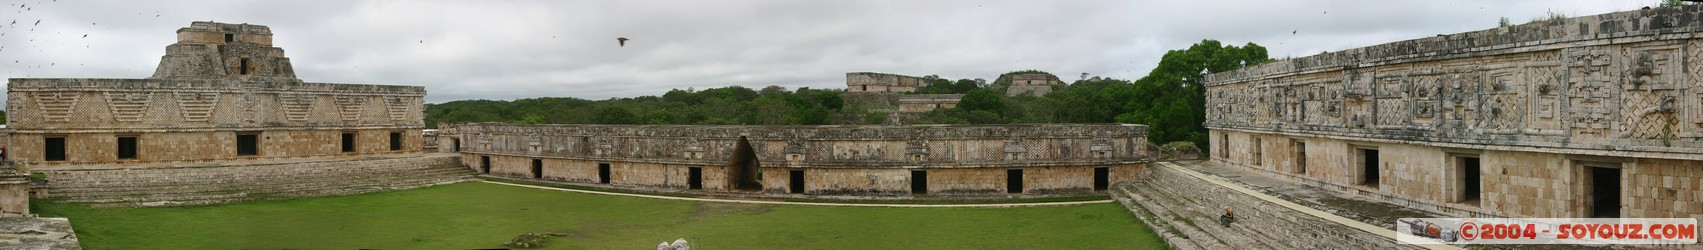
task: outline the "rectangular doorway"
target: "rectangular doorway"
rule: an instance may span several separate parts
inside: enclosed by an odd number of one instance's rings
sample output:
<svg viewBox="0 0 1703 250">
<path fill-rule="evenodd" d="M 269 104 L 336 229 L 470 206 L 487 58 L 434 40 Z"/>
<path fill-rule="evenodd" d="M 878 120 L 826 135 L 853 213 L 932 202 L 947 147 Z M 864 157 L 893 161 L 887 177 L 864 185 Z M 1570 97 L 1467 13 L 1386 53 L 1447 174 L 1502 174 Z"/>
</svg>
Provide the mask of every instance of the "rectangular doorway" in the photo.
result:
<svg viewBox="0 0 1703 250">
<path fill-rule="evenodd" d="M 1593 218 L 1619 218 L 1621 215 L 1621 169 L 1617 168 L 1593 166 L 1586 166 L 1591 182 L 1589 187 L 1590 193 L 1591 210 L 1590 215 Z"/>
<path fill-rule="evenodd" d="M 44 139 L 44 161 L 62 161 L 66 160 L 66 152 L 65 137 L 49 137 Z"/>
<path fill-rule="evenodd" d="M 702 190 L 702 167 L 688 167 L 688 188 L 694 190 Z"/>
<path fill-rule="evenodd" d="M 461 143 L 459 139 L 452 139 L 452 152 L 460 152 L 461 150 Z"/>
<path fill-rule="evenodd" d="M 1481 179 L 1481 175 L 1482 171 L 1480 158 L 1474 157 L 1460 157 L 1460 172 L 1461 170 L 1460 188 L 1461 192 L 1460 197 L 1461 202 L 1475 205 L 1479 204 L 1480 196 L 1482 192 Z"/>
<path fill-rule="evenodd" d="M 804 193 L 805 189 L 804 170 L 789 170 L 789 192 L 797 194 L 798 193 Z"/>
<path fill-rule="evenodd" d="M 1377 187 L 1380 180 L 1379 155 L 1379 151 L 1375 149 L 1360 149 L 1360 160 L 1362 171 L 1361 185 Z"/>
<path fill-rule="evenodd" d="M 389 135 L 389 149 L 393 151 L 402 150 L 402 137 L 400 132 L 390 132 Z"/>
<path fill-rule="evenodd" d="M 1304 174 L 1307 172 L 1307 161 L 1306 146 L 1305 142 L 1298 140 L 1292 140 L 1292 146 L 1295 169 L 1294 169 L 1293 173 Z"/>
<path fill-rule="evenodd" d="M 341 134 L 341 152 L 355 152 L 356 148 L 355 146 L 356 138 L 354 133 L 345 132 Z"/>
<path fill-rule="evenodd" d="M 137 151 L 137 137 L 133 136 L 121 136 L 117 138 L 117 158 L 122 160 L 127 159 L 136 159 L 138 154 Z"/>
<path fill-rule="evenodd" d="M 605 184 L 611 184 L 611 168 L 610 163 L 604 162 L 598 164 L 598 176 L 599 180 L 598 183 Z"/>
<path fill-rule="evenodd" d="M 236 150 L 238 156 L 253 156 L 258 155 L 258 139 L 259 133 L 250 133 L 244 134 L 236 134 Z"/>
<path fill-rule="evenodd" d="M 1023 193 L 1023 169 L 1007 169 L 1007 193 Z"/>
<path fill-rule="evenodd" d="M 490 157 L 488 156 L 481 156 L 480 161 L 481 173 L 485 174 L 489 174 L 490 173 L 491 165 Z"/>
<path fill-rule="evenodd" d="M 531 174 L 532 178 L 538 179 L 542 179 L 543 163 L 541 159 L 532 159 L 531 166 Z"/>
<path fill-rule="evenodd" d="M 1095 191 L 1103 191 L 1109 189 L 1109 167 L 1095 167 L 1094 170 L 1093 182 L 1093 187 Z"/>
<path fill-rule="evenodd" d="M 925 194 L 928 192 L 927 187 L 927 171 L 923 170 L 911 170 L 911 194 Z"/>
</svg>

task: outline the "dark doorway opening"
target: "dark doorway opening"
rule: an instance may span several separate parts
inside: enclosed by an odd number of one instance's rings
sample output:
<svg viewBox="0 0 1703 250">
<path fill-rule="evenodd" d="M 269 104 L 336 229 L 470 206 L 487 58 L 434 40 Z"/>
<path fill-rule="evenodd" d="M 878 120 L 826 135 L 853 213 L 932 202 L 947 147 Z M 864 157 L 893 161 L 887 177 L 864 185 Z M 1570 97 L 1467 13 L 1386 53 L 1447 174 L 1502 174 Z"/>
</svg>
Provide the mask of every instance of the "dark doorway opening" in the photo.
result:
<svg viewBox="0 0 1703 250">
<path fill-rule="evenodd" d="M 731 189 L 736 190 L 756 191 L 764 189 L 761 183 L 761 171 L 759 162 L 752 147 L 745 136 L 741 136 L 736 142 L 729 165 L 727 166 Z"/>
<path fill-rule="evenodd" d="M 1597 167 L 1587 167 L 1591 180 L 1590 188 L 1591 192 L 1591 216 L 1594 218 L 1616 218 L 1620 217 L 1621 187 L 1621 172 L 1619 168 Z"/>
<path fill-rule="evenodd" d="M 480 161 L 481 173 L 488 174 L 490 173 L 491 165 L 490 157 L 488 156 L 481 156 Z"/>
<path fill-rule="evenodd" d="M 542 179 L 543 175 L 542 170 L 543 172 L 543 163 L 541 159 L 532 159 L 531 166 L 531 174 L 532 178 L 538 179 Z"/>
<path fill-rule="evenodd" d="M 61 137 L 52 137 L 48 138 L 44 138 L 44 161 L 62 161 L 66 160 L 66 153 L 65 138 Z"/>
<path fill-rule="evenodd" d="M 117 137 L 117 159 L 137 159 L 137 137 L 129 136 L 125 137 Z"/>
<path fill-rule="evenodd" d="M 611 184 L 611 164 L 605 162 L 598 164 L 598 176 L 599 180 L 598 183 L 605 184 Z"/>
<path fill-rule="evenodd" d="M 1305 142 L 1295 140 L 1297 141 L 1292 141 L 1292 146 L 1295 168 L 1293 172 L 1303 174 L 1307 173 L 1307 161 L 1306 146 Z"/>
<path fill-rule="evenodd" d="M 927 171 L 923 170 L 911 170 L 911 192 L 914 194 L 925 194 L 928 192 L 927 187 Z"/>
<path fill-rule="evenodd" d="M 234 42 L 234 34 L 227 33 L 225 34 L 224 35 L 224 40 L 227 44 L 228 43 Z"/>
<path fill-rule="evenodd" d="M 1380 180 L 1379 161 L 1379 154 L 1378 150 L 1372 149 L 1361 149 L 1361 159 L 1363 176 L 1361 184 L 1371 186 L 1377 186 Z"/>
<path fill-rule="evenodd" d="M 249 59 L 247 58 L 243 58 L 240 60 L 240 64 L 239 71 L 241 75 L 245 75 L 249 74 Z"/>
<path fill-rule="evenodd" d="M 702 189 L 702 169 L 699 167 L 688 167 L 688 189 L 698 190 Z"/>
<path fill-rule="evenodd" d="M 1094 167 L 1093 185 L 1095 191 L 1103 191 L 1108 189 L 1109 185 L 1109 167 Z"/>
<path fill-rule="evenodd" d="M 341 148 L 342 152 L 355 152 L 355 133 L 341 133 Z"/>
<path fill-rule="evenodd" d="M 1473 157 L 1461 157 L 1462 177 L 1461 181 L 1462 187 L 1461 201 L 1465 203 L 1478 204 L 1481 193 L 1481 162 L 1479 158 Z"/>
<path fill-rule="evenodd" d="M 461 144 L 459 139 L 452 139 L 452 152 L 460 152 L 461 150 Z"/>
<path fill-rule="evenodd" d="M 804 193 L 805 189 L 804 170 L 789 170 L 789 193 Z"/>
<path fill-rule="evenodd" d="M 1023 193 L 1023 173 L 1022 169 L 1007 169 L 1007 193 Z"/>
<path fill-rule="evenodd" d="M 390 150 L 394 151 L 402 149 L 402 137 L 400 132 L 392 132 L 389 134 Z"/>
<path fill-rule="evenodd" d="M 258 134 L 238 134 L 236 138 L 237 146 L 237 155 L 242 156 L 251 156 L 258 155 Z"/>
</svg>

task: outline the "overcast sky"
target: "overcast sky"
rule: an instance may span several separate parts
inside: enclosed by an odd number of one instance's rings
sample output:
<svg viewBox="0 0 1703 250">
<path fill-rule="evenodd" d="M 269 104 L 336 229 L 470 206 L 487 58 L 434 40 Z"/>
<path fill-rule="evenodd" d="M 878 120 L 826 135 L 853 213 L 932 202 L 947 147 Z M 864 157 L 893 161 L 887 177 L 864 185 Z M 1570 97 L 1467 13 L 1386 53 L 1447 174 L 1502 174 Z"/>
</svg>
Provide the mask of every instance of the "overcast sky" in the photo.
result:
<svg viewBox="0 0 1703 250">
<path fill-rule="evenodd" d="M 468 99 L 509 99 L 535 97 L 573 97 L 595 99 L 663 94 L 666 90 L 726 86 L 844 88 L 844 73 L 870 71 L 910 75 L 992 79 L 1005 72 L 1027 69 L 1049 71 L 1071 81 L 1082 73 L 1125 79 L 1144 77 L 1166 50 L 1181 49 L 1206 38 L 1238 45 L 1251 42 L 1267 47 L 1273 57 L 1300 56 L 1430 36 L 1494 28 L 1501 16 L 1520 24 L 1551 11 L 1577 16 L 1638 9 L 1658 1 L 1230 1 L 1208 0 L 1164 1 L 475 1 L 136 1 L 28 0 L 0 5 L 0 78 L 145 78 L 152 74 L 165 47 L 175 41 L 174 31 L 197 20 L 268 25 L 275 35 L 273 44 L 286 50 L 300 79 L 313 82 L 426 85 L 429 103 Z M 617 46 L 617 36 L 631 38 L 626 47 Z"/>
</svg>

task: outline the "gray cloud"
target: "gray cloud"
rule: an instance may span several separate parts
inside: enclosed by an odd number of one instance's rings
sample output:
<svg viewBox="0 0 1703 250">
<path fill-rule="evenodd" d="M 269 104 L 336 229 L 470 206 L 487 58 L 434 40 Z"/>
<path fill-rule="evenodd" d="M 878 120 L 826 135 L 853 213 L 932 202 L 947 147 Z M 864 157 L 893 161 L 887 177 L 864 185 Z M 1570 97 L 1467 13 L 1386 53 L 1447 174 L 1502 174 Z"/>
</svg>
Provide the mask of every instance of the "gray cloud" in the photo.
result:
<svg viewBox="0 0 1703 250">
<path fill-rule="evenodd" d="M 955 78 L 990 78 L 1012 70 L 1040 69 L 1071 80 L 1081 73 L 1129 79 L 1145 76 L 1165 51 L 1184 48 L 1205 38 L 1232 44 L 1257 43 L 1269 48 L 1273 57 L 1300 56 L 1416 38 L 1491 28 L 1504 16 L 1519 24 L 1552 10 L 1575 16 L 1635 9 L 1657 1 L 1217 1 L 643 1 L 113 1 L 54 0 L 18 2 L 0 8 L 0 25 L 17 19 L 19 24 L 0 26 L 0 77 L 142 78 L 151 74 L 166 45 L 175 41 L 174 30 L 199 20 L 269 25 L 275 33 L 275 45 L 285 49 L 300 77 L 308 81 L 416 85 L 428 87 L 428 102 L 558 96 L 596 99 L 660 94 L 670 89 L 706 88 L 732 85 L 843 88 L 843 72 L 870 71 Z M 627 47 L 617 47 L 615 37 L 632 38 Z M 27 12 L 14 4 L 29 4 Z"/>
</svg>

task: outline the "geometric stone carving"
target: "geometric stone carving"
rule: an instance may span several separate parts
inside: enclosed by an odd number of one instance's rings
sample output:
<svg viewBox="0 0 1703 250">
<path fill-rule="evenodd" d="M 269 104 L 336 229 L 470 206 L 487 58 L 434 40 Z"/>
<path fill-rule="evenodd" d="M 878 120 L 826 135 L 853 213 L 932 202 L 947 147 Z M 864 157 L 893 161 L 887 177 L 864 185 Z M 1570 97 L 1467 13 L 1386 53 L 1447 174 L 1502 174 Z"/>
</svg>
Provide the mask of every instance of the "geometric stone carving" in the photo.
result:
<svg viewBox="0 0 1703 250">
<path fill-rule="evenodd" d="M 412 102 L 412 98 L 405 97 L 389 96 L 384 99 L 389 115 L 391 120 L 404 120 L 409 110 L 408 107 Z"/>
<path fill-rule="evenodd" d="M 296 122 L 299 121 L 307 121 L 313 104 L 317 98 L 317 94 L 281 93 L 277 95 L 280 106 L 288 121 Z"/>
<path fill-rule="evenodd" d="M 220 94 L 216 93 L 196 92 L 180 92 L 174 93 L 180 112 L 185 120 L 191 122 L 205 122 L 209 120 L 220 98 Z"/>
<path fill-rule="evenodd" d="M 69 121 L 69 116 L 81 95 L 74 93 L 51 92 L 53 93 L 36 93 L 32 96 L 40 107 L 43 119 L 50 122 L 64 122 Z"/>
<path fill-rule="evenodd" d="M 108 105 L 113 117 L 120 122 L 140 122 L 149 106 L 149 100 L 153 93 L 149 92 L 104 92 Z"/>
<path fill-rule="evenodd" d="M 364 108 L 365 104 L 369 97 L 367 96 L 358 96 L 340 95 L 335 97 L 335 101 L 341 118 L 345 121 L 355 121 L 359 119 Z"/>
</svg>

